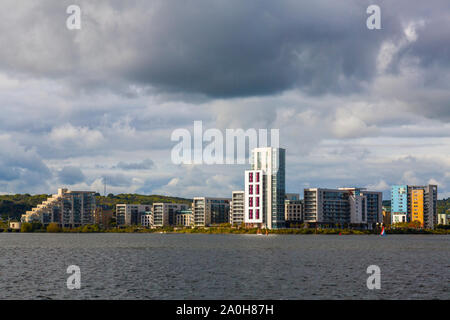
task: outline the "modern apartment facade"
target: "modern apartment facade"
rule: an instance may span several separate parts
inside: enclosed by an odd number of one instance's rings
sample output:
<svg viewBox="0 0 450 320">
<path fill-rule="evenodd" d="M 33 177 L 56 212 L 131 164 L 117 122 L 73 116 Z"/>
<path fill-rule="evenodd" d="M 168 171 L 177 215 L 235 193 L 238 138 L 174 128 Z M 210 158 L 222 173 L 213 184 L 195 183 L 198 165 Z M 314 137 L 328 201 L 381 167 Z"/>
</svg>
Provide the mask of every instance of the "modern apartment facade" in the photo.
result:
<svg viewBox="0 0 450 320">
<path fill-rule="evenodd" d="M 285 200 L 285 219 L 286 223 L 292 224 L 293 223 L 301 223 L 303 220 L 303 201 L 301 200 Z"/>
<path fill-rule="evenodd" d="M 106 228 L 109 226 L 114 215 L 114 211 L 112 209 L 108 209 L 100 206 L 95 209 L 94 218 L 94 223 L 102 227 L 102 228 Z"/>
<path fill-rule="evenodd" d="M 153 216 L 152 212 L 148 211 L 150 212 L 145 212 L 141 217 L 141 225 L 144 227 L 148 228 L 152 228 L 154 225 Z"/>
<path fill-rule="evenodd" d="M 178 213 L 176 215 L 176 225 L 178 226 L 189 227 L 193 227 L 194 225 L 194 217 L 192 209 L 188 209 L 186 210 L 182 210 Z"/>
<path fill-rule="evenodd" d="M 151 210 L 151 205 L 133 204 L 116 204 L 116 220 L 118 226 L 129 225 L 139 225 L 141 222 L 141 216 L 147 212 Z"/>
<path fill-rule="evenodd" d="M 232 194 L 232 200 L 230 204 L 230 223 L 234 226 L 239 226 L 244 223 L 245 207 L 245 192 L 243 191 L 233 191 Z"/>
<path fill-rule="evenodd" d="M 408 186 L 411 190 L 411 198 L 414 190 L 418 190 L 423 192 L 423 227 L 425 228 L 434 229 L 437 224 L 437 205 L 438 189 L 437 185 L 429 185 L 425 186 Z M 413 208 L 414 210 L 413 204 L 411 208 L 411 212 L 413 215 Z"/>
<path fill-rule="evenodd" d="M 377 223 L 382 223 L 382 192 L 366 191 L 361 188 L 342 188 L 336 189 L 314 188 L 309 188 L 304 190 L 304 206 L 303 219 L 305 223 L 323 227 L 351 226 L 371 229 L 375 227 Z"/>
<path fill-rule="evenodd" d="M 286 193 L 285 200 L 285 220 L 287 225 L 296 224 L 301 223 L 303 220 L 303 202 L 304 201 L 300 200 L 300 194 L 291 193 Z"/>
<path fill-rule="evenodd" d="M 424 190 L 422 189 L 413 189 L 412 191 L 411 189 L 410 203 L 411 221 L 413 222 L 418 221 L 423 228 L 424 225 Z"/>
<path fill-rule="evenodd" d="M 412 222 L 416 221 L 420 223 L 422 227 L 433 229 L 437 223 L 437 203 L 438 189 L 437 185 L 418 186 L 410 185 L 395 185 L 391 187 L 391 201 L 392 223 L 405 222 Z"/>
<path fill-rule="evenodd" d="M 396 185 L 391 187 L 391 212 L 394 213 L 400 213 L 407 214 L 408 208 L 408 186 L 406 185 Z"/>
<path fill-rule="evenodd" d="M 438 220 L 437 224 L 442 225 L 449 225 L 450 223 L 450 212 L 448 213 L 444 213 L 438 214 Z"/>
<path fill-rule="evenodd" d="M 400 223 L 404 223 L 408 222 L 407 218 L 407 214 L 403 213 L 392 213 L 391 216 L 392 220 L 392 224 Z"/>
<path fill-rule="evenodd" d="M 251 165 L 251 170 L 245 170 L 245 212 L 244 221 L 247 226 L 272 229 L 285 228 L 285 149 L 268 147 L 266 148 L 256 148 L 252 150 Z"/>
<path fill-rule="evenodd" d="M 229 198 L 198 197 L 194 197 L 193 201 L 192 208 L 194 219 L 194 227 L 205 227 L 229 222 L 230 206 L 231 199 Z"/>
<path fill-rule="evenodd" d="M 62 227 L 73 228 L 94 223 L 94 217 L 96 206 L 95 192 L 91 191 L 71 191 L 64 188 L 58 189 L 58 194 L 53 195 L 45 201 L 23 215 L 22 214 L 21 222 L 31 222 L 36 221 L 40 222 L 44 225 L 48 225 L 50 223 L 56 223 Z"/>
<path fill-rule="evenodd" d="M 361 189 L 360 194 L 361 196 L 366 197 L 367 207 L 367 224 L 372 227 L 374 227 L 378 224 L 383 222 L 383 204 L 382 206 L 383 199 L 382 192 L 372 191 L 368 191 L 364 189 Z"/>
<path fill-rule="evenodd" d="M 155 227 L 160 227 L 171 226 L 175 225 L 176 221 L 176 214 L 183 210 L 187 210 L 189 206 L 185 204 L 169 203 L 153 203 L 152 209 L 154 224 Z"/>
</svg>

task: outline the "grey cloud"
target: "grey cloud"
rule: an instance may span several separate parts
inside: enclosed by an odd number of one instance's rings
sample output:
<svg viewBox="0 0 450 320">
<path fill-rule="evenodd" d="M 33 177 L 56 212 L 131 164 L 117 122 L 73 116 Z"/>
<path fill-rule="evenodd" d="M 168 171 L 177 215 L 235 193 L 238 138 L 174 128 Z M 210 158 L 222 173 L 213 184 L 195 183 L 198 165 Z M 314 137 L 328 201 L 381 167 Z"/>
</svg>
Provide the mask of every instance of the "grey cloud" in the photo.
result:
<svg viewBox="0 0 450 320">
<path fill-rule="evenodd" d="M 86 181 L 85 180 L 85 177 L 83 173 L 79 167 L 70 166 L 66 166 L 57 172 L 57 176 L 60 182 L 64 184 L 70 185 Z"/>
<path fill-rule="evenodd" d="M 5 26 L 15 20 L 14 27 L 0 37 L 0 44 L 8 50 L 2 51 L 1 69 L 43 77 L 60 78 L 88 90 L 106 85 L 115 88 L 122 87 L 122 92 L 129 92 L 133 84 L 148 88 L 156 88 L 176 92 L 202 93 L 209 96 L 226 97 L 273 94 L 296 86 L 310 93 L 361 91 L 361 81 L 370 81 L 375 75 L 377 53 L 382 42 L 390 38 L 396 40 L 403 31 L 400 19 L 415 18 L 414 10 L 392 7 L 384 1 L 383 30 L 371 33 L 365 26 L 367 4 L 356 1 L 334 3 L 322 0 L 297 2 L 291 1 L 215 1 L 203 0 L 195 3 L 174 1 L 135 1 L 132 6 L 119 1 L 80 1 L 83 12 L 83 29 L 75 33 L 64 28 L 65 10 L 70 1 L 47 1 L 37 4 L 27 4 L 22 10 L 2 19 Z M 16 2 L 6 2 L 4 12 L 12 12 Z M 441 0 L 436 7 L 442 10 L 449 7 Z M 412 7 L 411 1 L 403 1 L 405 8 Z M 32 29 L 37 38 L 29 36 Z"/>
<path fill-rule="evenodd" d="M 144 184 L 137 191 L 138 193 L 151 194 L 155 194 L 154 190 L 157 190 L 168 184 L 171 179 L 172 178 L 152 178 L 145 180 Z"/>
<path fill-rule="evenodd" d="M 344 2 L 318 1 L 199 1 L 195 4 L 176 1 L 79 1 L 83 11 L 82 31 L 69 31 L 65 28 L 66 8 L 72 1 L 38 1 L 21 2 L 4 0 L 0 17 L 0 46 L 0 105 L 4 116 L 0 120 L 0 133 L 13 137 L 14 143 L 1 140 L 0 163 L 0 184 L 9 190 L 49 192 L 57 188 L 58 176 L 54 180 L 46 162 L 59 169 L 67 164 L 81 165 L 88 182 L 97 177 L 95 188 L 101 188 L 98 177 L 109 171 L 107 182 L 113 192 L 135 190 L 190 196 L 203 194 L 227 196 L 231 188 L 241 188 L 243 167 L 200 167 L 189 170 L 166 164 L 170 156 L 170 133 L 178 127 L 192 131 L 193 120 L 202 120 L 205 128 L 280 128 L 280 143 L 287 148 L 289 189 L 299 190 L 305 186 L 376 185 L 382 180 L 388 184 L 403 181 L 405 166 L 411 165 L 408 155 L 414 155 L 418 180 L 436 179 L 450 167 L 426 160 L 428 156 L 445 158 L 448 154 L 447 123 L 450 119 L 450 107 L 448 33 L 449 0 L 421 1 L 377 1 L 382 9 L 382 31 L 370 31 L 365 28 L 366 7 L 374 1 L 349 0 Z M 388 42 L 398 46 L 384 72 L 377 71 L 377 58 L 383 45 Z M 417 41 L 405 42 L 404 30 L 408 24 L 424 20 L 424 25 L 416 28 Z M 139 163 L 142 158 L 158 163 L 158 170 L 149 170 L 151 163 Z M 399 161 L 376 163 L 381 159 L 398 155 Z M 377 141 L 358 139 L 362 137 L 377 137 Z M 133 178 L 130 170 L 143 170 Z"/>
<path fill-rule="evenodd" d="M 107 174 L 103 175 L 103 180 L 108 186 L 119 187 L 129 187 L 131 186 L 132 178 L 129 177 L 123 174 L 119 173 L 120 174 Z"/>
<path fill-rule="evenodd" d="M 48 182 L 52 177 L 52 173 L 39 155 L 32 149 L 28 149 L 17 143 L 9 135 L 0 135 L 0 184 L 3 185 L 6 190 L 25 191 L 29 192 L 43 187 L 47 187 Z"/>
<path fill-rule="evenodd" d="M 113 167 L 125 170 L 146 170 L 150 169 L 154 167 L 154 162 L 150 159 L 146 159 L 140 162 L 131 162 L 129 163 L 121 161 L 117 165 Z"/>
</svg>

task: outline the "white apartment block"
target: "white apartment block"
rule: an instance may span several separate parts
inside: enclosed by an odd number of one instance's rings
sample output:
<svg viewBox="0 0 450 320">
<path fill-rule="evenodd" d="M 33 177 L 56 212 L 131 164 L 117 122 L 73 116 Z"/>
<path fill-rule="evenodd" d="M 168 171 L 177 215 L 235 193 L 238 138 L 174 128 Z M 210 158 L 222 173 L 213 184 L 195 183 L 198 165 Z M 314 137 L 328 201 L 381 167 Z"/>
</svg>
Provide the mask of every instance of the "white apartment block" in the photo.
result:
<svg viewBox="0 0 450 320">
<path fill-rule="evenodd" d="M 154 224 L 153 219 L 153 215 L 150 211 L 150 213 L 146 213 L 141 216 L 141 225 L 148 228 L 152 228 Z"/>
<path fill-rule="evenodd" d="M 403 223 L 407 222 L 407 214 L 405 213 L 392 213 L 392 224 L 399 223 Z"/>
<path fill-rule="evenodd" d="M 192 210 L 183 210 L 176 214 L 176 225 L 178 226 L 189 227 L 193 227 L 194 225 L 194 216 Z"/>
<path fill-rule="evenodd" d="M 137 225 L 141 223 L 141 216 L 147 212 L 151 211 L 151 205 L 133 204 L 116 204 L 116 220 L 118 226 L 127 225 Z"/>
<path fill-rule="evenodd" d="M 227 198 L 200 197 L 199 197 L 194 197 L 192 206 L 194 218 L 194 227 L 204 227 L 212 225 L 216 225 L 229 222 L 229 218 L 230 206 L 231 199 Z"/>
<path fill-rule="evenodd" d="M 244 221 L 247 226 L 272 229 L 277 228 L 283 228 L 285 225 L 285 149 L 268 147 L 266 148 L 256 148 L 252 150 L 251 170 L 245 170 L 245 212 Z"/>
<path fill-rule="evenodd" d="M 438 220 L 437 224 L 443 225 L 447 225 L 450 224 L 450 213 L 440 213 L 442 214 L 438 214 Z"/>
<path fill-rule="evenodd" d="M 176 224 L 176 214 L 183 210 L 187 210 L 189 206 L 185 204 L 169 203 L 153 203 L 152 209 L 154 224 L 155 228 L 156 227 L 172 226 Z"/>
<path fill-rule="evenodd" d="M 360 195 L 350 194 L 348 200 L 349 200 L 350 210 L 350 223 L 357 224 L 366 224 L 367 222 L 367 201 L 366 197 Z"/>
<path fill-rule="evenodd" d="M 243 191 L 233 191 L 232 194 L 232 200 L 230 204 L 230 223 L 235 226 L 238 226 L 244 223 L 245 207 L 245 192 Z"/>
<path fill-rule="evenodd" d="M 71 191 L 64 188 L 58 189 L 58 194 L 55 194 L 31 210 L 26 212 L 21 218 L 21 222 L 31 222 L 36 221 L 40 222 L 44 225 L 48 225 L 50 223 L 57 223 L 63 227 L 73 228 L 94 223 L 94 216 L 96 205 L 95 192 L 91 191 Z"/>
</svg>

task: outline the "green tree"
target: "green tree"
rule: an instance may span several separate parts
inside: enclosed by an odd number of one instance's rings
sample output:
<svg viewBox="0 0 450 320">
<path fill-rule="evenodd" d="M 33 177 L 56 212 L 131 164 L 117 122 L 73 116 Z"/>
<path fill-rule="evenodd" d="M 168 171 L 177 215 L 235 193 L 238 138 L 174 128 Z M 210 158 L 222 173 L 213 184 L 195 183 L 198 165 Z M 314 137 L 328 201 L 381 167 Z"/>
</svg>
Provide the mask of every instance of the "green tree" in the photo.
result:
<svg viewBox="0 0 450 320">
<path fill-rule="evenodd" d="M 50 223 L 47 227 L 47 232 L 54 233 L 60 232 L 61 230 L 61 229 L 57 223 Z"/>
<path fill-rule="evenodd" d="M 85 225 L 81 230 L 81 232 L 85 233 L 94 232 L 100 232 L 100 229 L 98 225 Z"/>
<path fill-rule="evenodd" d="M 21 232 L 32 232 L 33 230 L 32 224 L 30 223 L 22 223 L 21 228 Z"/>
</svg>

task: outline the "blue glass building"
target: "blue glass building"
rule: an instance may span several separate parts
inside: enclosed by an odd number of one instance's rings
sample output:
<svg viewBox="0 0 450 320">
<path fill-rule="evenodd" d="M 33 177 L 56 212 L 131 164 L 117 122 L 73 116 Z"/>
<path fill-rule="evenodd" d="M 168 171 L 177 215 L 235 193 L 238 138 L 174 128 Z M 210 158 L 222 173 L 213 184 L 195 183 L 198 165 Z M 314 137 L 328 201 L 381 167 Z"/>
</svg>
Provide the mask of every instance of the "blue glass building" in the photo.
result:
<svg viewBox="0 0 450 320">
<path fill-rule="evenodd" d="M 407 214 L 408 210 L 408 186 L 406 185 L 395 185 L 391 187 L 391 212 L 394 213 L 400 213 Z"/>
</svg>

